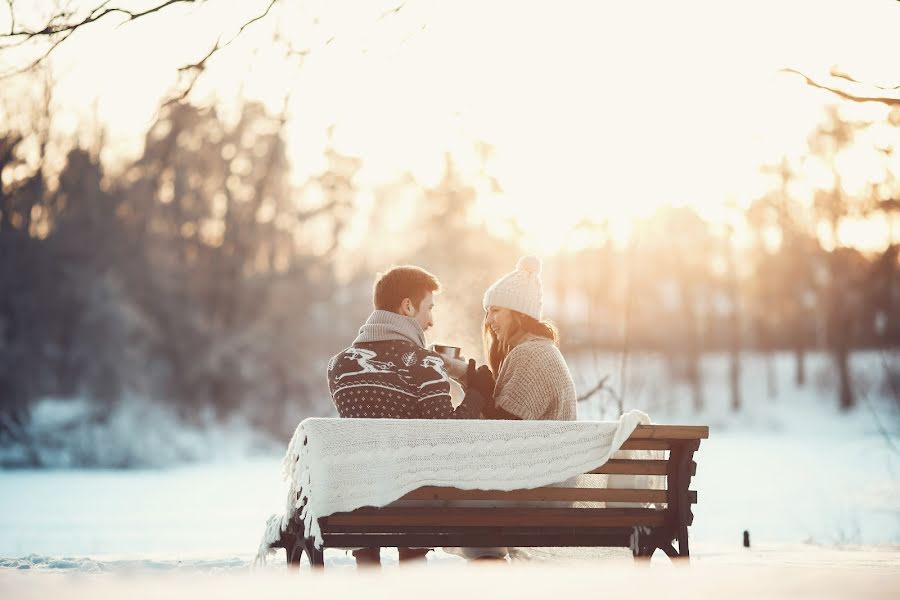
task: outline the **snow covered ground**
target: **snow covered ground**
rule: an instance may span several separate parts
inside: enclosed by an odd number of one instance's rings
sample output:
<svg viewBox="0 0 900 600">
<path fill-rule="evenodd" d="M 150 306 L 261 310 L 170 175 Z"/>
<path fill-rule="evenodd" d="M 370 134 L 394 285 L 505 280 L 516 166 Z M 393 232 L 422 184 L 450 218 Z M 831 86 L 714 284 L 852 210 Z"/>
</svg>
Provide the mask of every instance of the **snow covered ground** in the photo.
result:
<svg viewBox="0 0 900 600">
<path fill-rule="evenodd" d="M 630 357 L 625 408 L 641 408 L 659 423 L 710 425 L 710 438 L 702 443 L 696 457 L 698 468 L 692 487 L 699 491 L 692 536 L 701 541 L 728 543 L 738 540 L 742 530 L 749 530 L 753 539 L 767 542 L 835 544 L 873 544 L 900 543 L 900 405 L 885 380 L 886 370 L 900 368 L 900 353 L 865 352 L 854 355 L 851 365 L 858 406 L 846 415 L 838 409 L 835 370 L 828 356 L 820 353 L 807 356 L 807 384 L 799 387 L 793 382 L 794 360 L 791 354 L 778 354 L 772 361 L 776 395 L 770 396 L 765 362 L 759 355 L 745 354 L 741 390 L 743 404 L 739 413 L 731 411 L 728 383 L 728 358 L 724 355 L 708 355 L 703 360 L 705 408 L 699 413 L 693 412 L 691 390 L 684 384 L 673 385 L 667 382 L 664 360 L 656 356 Z M 614 388 L 621 391 L 619 357 L 606 355 L 572 361 L 577 383 L 581 389 L 609 374 Z M 579 408 L 580 418 L 612 419 L 614 404 L 602 396 Z"/>
<path fill-rule="evenodd" d="M 19 468 L 34 466 L 53 469 L 104 468 L 120 469 L 139 468 L 164 468 L 179 464 L 229 461 L 262 453 L 271 454 L 278 451 L 277 445 L 271 437 L 253 429 L 241 415 L 232 415 L 225 423 L 209 411 L 194 416 L 193 423 L 186 423 L 175 414 L 171 406 L 128 395 L 111 407 L 99 405 L 84 397 L 39 399 L 31 408 L 31 416 L 21 435 L 28 443 L 11 442 L 0 446 L 0 467 Z"/>
<path fill-rule="evenodd" d="M 664 383 L 662 362 L 652 357 L 633 357 L 629 371 L 630 406 L 646 409 L 657 423 L 708 423 L 711 435 L 697 454 L 698 471 L 692 487 L 700 493 L 691 534 L 694 576 L 685 575 L 658 552 L 649 577 L 620 554 L 602 561 L 597 552 L 533 550 L 525 571 L 515 564 L 492 570 L 490 583 L 482 575 L 486 569 L 466 566 L 462 560 L 438 551 L 429 557 L 428 583 L 438 594 L 477 593 L 479 584 L 496 588 L 503 580 L 526 596 L 546 595 L 548 580 L 561 585 L 561 592 L 596 589 L 598 580 L 625 590 L 637 585 L 649 595 L 678 585 L 698 593 L 727 589 L 738 598 L 778 589 L 778 594 L 823 597 L 857 595 L 893 597 L 900 589 L 900 410 L 881 385 L 884 364 L 879 353 L 854 357 L 854 375 L 861 391 L 859 408 L 842 415 L 828 386 L 833 373 L 826 356 L 810 356 L 809 385 L 798 389 L 791 383 L 792 357 L 780 356 L 775 362 L 779 395 L 769 399 L 762 360 L 749 355 L 744 369 L 744 409 L 736 416 L 728 410 L 725 357 L 707 357 L 706 409 L 699 415 L 691 413 L 689 389 Z M 285 488 L 280 478 L 280 455 L 152 470 L 0 470 L 0 597 L 45 597 L 65 587 L 67 597 L 102 597 L 106 594 L 125 595 L 127 586 L 139 580 L 144 597 L 161 597 L 176 588 L 231 597 L 255 595 L 253 589 L 270 589 L 273 594 L 288 591 L 297 579 L 285 579 L 283 551 L 262 571 L 249 569 L 268 514 L 282 510 Z M 417 569 L 396 569 L 396 554 L 386 550 L 384 575 L 399 595 L 420 590 L 427 577 Z M 332 592 L 358 595 L 366 577 L 342 578 L 304 578 L 304 593 L 327 587 Z M 603 373 L 618 375 L 617 357 L 573 361 L 580 387 Z M 604 399 L 579 406 L 583 418 L 612 418 L 611 409 Z M 329 551 L 325 557 L 332 570 L 348 574 L 353 560 L 341 551 Z M 750 530 L 752 549 L 740 547 L 743 530 Z M 365 595 L 386 593 L 368 586 Z"/>
<path fill-rule="evenodd" d="M 277 597 L 338 598 L 427 598 L 435 600 L 483 597 L 488 594 L 502 598 L 539 599 L 613 596 L 631 598 L 705 598 L 726 596 L 732 600 L 768 598 L 895 598 L 900 587 L 900 562 L 896 551 L 858 549 L 850 551 L 790 547 L 779 551 L 744 554 L 741 558 L 718 562 L 714 558 L 695 560 L 690 568 L 680 568 L 661 562 L 647 569 L 610 562 L 570 562 L 474 565 L 438 560 L 423 566 L 397 568 L 388 567 L 376 572 L 360 572 L 346 568 L 331 568 L 322 573 L 291 573 L 283 569 L 255 571 L 229 566 L 170 566 L 165 572 L 124 565 L 109 572 L 79 569 L 76 573 L 0 569 L 0 596 L 25 600 L 62 597 L 72 599 L 213 598 L 273 598 Z"/>
</svg>

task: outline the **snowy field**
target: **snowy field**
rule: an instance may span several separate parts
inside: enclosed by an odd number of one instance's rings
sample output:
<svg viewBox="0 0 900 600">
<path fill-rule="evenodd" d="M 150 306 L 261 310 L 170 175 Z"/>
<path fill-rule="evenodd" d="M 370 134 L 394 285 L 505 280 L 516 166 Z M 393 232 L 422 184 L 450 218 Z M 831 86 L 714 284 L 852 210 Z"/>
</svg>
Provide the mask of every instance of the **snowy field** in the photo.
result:
<svg viewBox="0 0 900 600">
<path fill-rule="evenodd" d="M 53 576 L 0 570 L 0 595 L 21 600 L 56 598 L 102 600 L 106 599 L 183 598 L 358 598 L 390 599 L 427 597 L 433 600 L 492 597 L 531 599 L 601 597 L 613 595 L 626 598 L 705 598 L 726 597 L 732 600 L 770 598 L 812 599 L 843 598 L 896 598 L 900 580 L 897 564 L 885 568 L 836 569 L 824 561 L 814 566 L 802 567 L 789 563 L 777 566 L 715 566 L 696 564 L 689 569 L 667 568 L 618 568 L 607 565 L 557 564 L 552 566 L 518 565 L 454 565 L 439 569 L 431 565 L 399 569 L 384 569 L 378 573 L 360 573 L 337 569 L 313 576 L 309 573 L 244 572 L 215 575 L 188 573 L 152 574 L 144 572 L 103 575 Z"/>
<path fill-rule="evenodd" d="M 711 438 L 702 442 L 696 458 L 699 467 L 692 486 L 699 494 L 691 536 L 702 542 L 731 543 L 746 528 L 755 540 L 778 543 L 853 544 L 900 544 L 900 409 L 899 390 L 891 388 L 884 379 L 888 368 L 900 375 L 900 352 L 867 352 L 854 355 L 851 366 L 858 407 L 845 415 L 838 408 L 836 371 L 827 354 L 814 354 L 807 357 L 807 383 L 799 388 L 794 382 L 794 357 L 789 354 L 777 355 L 772 361 L 775 396 L 770 396 L 765 363 L 758 355 L 744 355 L 741 391 L 743 406 L 737 414 L 729 406 L 728 361 L 725 355 L 710 355 L 703 359 L 705 409 L 699 414 L 693 413 L 691 392 L 686 385 L 668 385 L 663 361 L 657 357 L 633 357 L 629 364 L 626 408 L 644 409 L 657 423 L 709 425 Z M 618 357 L 601 356 L 572 361 L 578 387 L 586 390 L 604 374 L 610 374 L 613 386 L 620 390 Z M 611 402 L 602 399 L 578 408 L 580 418 L 612 419 Z"/>
<path fill-rule="evenodd" d="M 900 571 L 896 562 L 875 568 L 867 557 L 865 567 L 836 568 L 828 557 L 809 566 L 788 562 L 774 566 L 742 566 L 695 564 L 688 569 L 653 566 L 649 569 L 580 563 L 545 565 L 451 565 L 385 569 L 377 573 L 333 569 L 322 574 L 273 572 L 235 572 L 222 574 L 125 572 L 109 574 L 49 575 L 30 572 L 0 571 L 0 593 L 5 598 L 44 600 L 48 598 L 86 599 L 201 598 L 358 598 L 389 599 L 426 597 L 432 600 L 492 597 L 530 599 L 602 597 L 614 596 L 626 598 L 705 598 L 726 597 L 732 600 L 771 598 L 811 599 L 848 598 L 895 599 L 900 588 Z"/>
<path fill-rule="evenodd" d="M 900 592 L 900 420 L 897 406 L 880 385 L 884 362 L 878 353 L 854 357 L 854 375 L 860 390 L 860 405 L 848 415 L 839 413 L 834 393 L 826 390 L 833 372 L 825 356 L 810 357 L 808 386 L 793 387 L 791 357 L 782 355 L 775 362 L 779 395 L 768 398 L 763 361 L 751 356 L 745 362 L 743 411 L 735 416 L 729 412 L 724 357 L 709 357 L 703 366 L 707 373 L 706 408 L 700 415 L 691 414 L 688 389 L 662 384 L 662 362 L 649 357 L 632 360 L 629 379 L 633 407 L 643 408 L 658 423 L 702 423 L 710 425 L 710 437 L 697 453 L 698 471 L 692 486 L 700 495 L 691 532 L 692 569 L 674 569 L 660 552 L 653 560 L 650 577 L 620 552 L 532 550 L 531 559 L 487 568 L 467 566 L 461 559 L 440 552 L 430 555 L 428 569 L 396 569 L 396 554 L 386 550 L 382 577 L 390 579 L 390 592 L 366 585 L 366 576 L 348 578 L 353 560 L 341 551 L 327 551 L 326 563 L 343 576 L 285 578 L 283 550 L 263 570 L 250 569 L 267 515 L 282 510 L 285 492 L 278 455 L 151 470 L 0 471 L 0 598 L 43 598 L 66 589 L 65 597 L 168 597 L 174 589 L 227 597 L 248 597 L 260 589 L 286 593 L 303 578 L 303 593 L 358 594 L 364 584 L 367 595 L 416 593 L 427 582 L 440 594 L 472 593 L 507 582 L 527 597 L 546 596 L 551 583 L 563 592 L 596 589 L 599 576 L 609 588 L 656 593 L 677 585 L 694 593 L 726 589 L 738 598 L 769 591 L 806 597 L 896 597 Z M 599 373 L 619 374 L 615 356 L 572 362 L 580 388 Z M 582 418 L 613 418 L 604 400 L 579 406 Z M 750 530 L 752 548 L 741 548 L 742 531 Z"/>
</svg>

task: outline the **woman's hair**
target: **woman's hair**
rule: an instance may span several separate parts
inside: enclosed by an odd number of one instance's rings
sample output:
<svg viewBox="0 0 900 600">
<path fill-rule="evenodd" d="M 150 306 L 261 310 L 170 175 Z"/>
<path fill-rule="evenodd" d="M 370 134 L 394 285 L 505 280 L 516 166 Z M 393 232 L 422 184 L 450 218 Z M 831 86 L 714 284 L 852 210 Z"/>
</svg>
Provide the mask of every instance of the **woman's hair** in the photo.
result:
<svg viewBox="0 0 900 600">
<path fill-rule="evenodd" d="M 547 320 L 538 320 L 517 311 L 510 310 L 515 328 L 510 333 L 514 335 L 521 333 L 528 333 L 547 338 L 553 341 L 555 345 L 559 345 L 559 335 L 558 330 L 554 324 Z M 513 348 L 501 343 L 485 320 L 483 324 L 483 340 L 485 360 L 496 378 L 502 362 Z"/>
</svg>

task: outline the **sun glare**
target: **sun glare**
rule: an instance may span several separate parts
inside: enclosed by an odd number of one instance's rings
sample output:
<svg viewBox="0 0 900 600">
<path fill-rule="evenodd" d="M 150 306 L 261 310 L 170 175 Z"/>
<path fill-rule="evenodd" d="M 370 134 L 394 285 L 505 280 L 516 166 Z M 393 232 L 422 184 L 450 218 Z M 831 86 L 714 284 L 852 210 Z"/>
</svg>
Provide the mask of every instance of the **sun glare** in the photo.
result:
<svg viewBox="0 0 900 600">
<path fill-rule="evenodd" d="M 287 141 L 295 184 L 324 168 L 322 150 L 328 143 L 363 159 L 357 182 L 363 195 L 409 172 L 426 187 L 440 182 L 447 152 L 473 180 L 484 170 L 499 183 L 500 191 L 479 184 L 478 212 L 492 227 L 517 229 L 525 245 L 546 254 L 573 244 L 572 227 L 585 220 L 605 224 L 614 239 L 626 239 L 636 219 L 647 217 L 664 204 L 688 205 L 709 220 L 727 219 L 730 205 L 744 206 L 768 190 L 772 180 L 759 167 L 805 151 L 807 137 L 834 96 L 814 91 L 777 69 L 788 66 L 824 73 L 833 63 L 879 82 L 894 73 L 894 55 L 887 46 L 896 23 L 881 3 L 759 2 L 751 5 L 715 2 L 657 3 L 650 10 L 642 3 L 444 3 L 412 1 L 386 19 L 374 9 L 347 11 L 342 3 L 321 3 L 309 9 L 288 2 L 275 5 L 279 18 L 257 24 L 211 63 L 194 94 L 218 102 L 223 111 L 246 100 L 261 100 L 272 110 L 288 109 Z M 112 131 L 104 156 L 112 162 L 138 154 L 143 134 L 179 60 L 201 56 L 223 23 L 239 23 L 256 9 L 237 2 L 184 9 L 166 43 L 154 36 L 153 23 L 109 27 L 103 35 L 77 37 L 54 58 L 59 80 L 60 123 L 76 123 L 94 114 Z M 868 156 L 845 156 L 850 168 L 847 184 L 858 190 L 882 178 L 885 166 Z M 306 58 L 287 60 L 273 37 L 276 32 L 311 46 Z M 480 163 L 473 148 L 483 141 L 493 148 L 489 162 Z M 849 14 L 868 23 L 865 30 L 847 27 Z M 91 68 L 104 60 L 110 69 Z M 815 28 L 807 19 L 815 8 Z"/>
</svg>

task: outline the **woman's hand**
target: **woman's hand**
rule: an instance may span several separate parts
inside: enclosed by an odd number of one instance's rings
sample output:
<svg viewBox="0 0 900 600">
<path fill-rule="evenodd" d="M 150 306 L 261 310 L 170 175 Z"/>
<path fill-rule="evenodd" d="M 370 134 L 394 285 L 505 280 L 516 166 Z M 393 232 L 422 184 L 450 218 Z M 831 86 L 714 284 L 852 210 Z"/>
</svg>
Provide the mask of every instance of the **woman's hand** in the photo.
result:
<svg viewBox="0 0 900 600">
<path fill-rule="evenodd" d="M 489 368 L 485 365 L 476 368 L 474 359 L 469 359 L 468 366 L 466 372 L 466 386 L 477 390 L 483 395 L 486 400 L 492 402 L 493 398 L 495 383 L 492 373 Z"/>
</svg>

